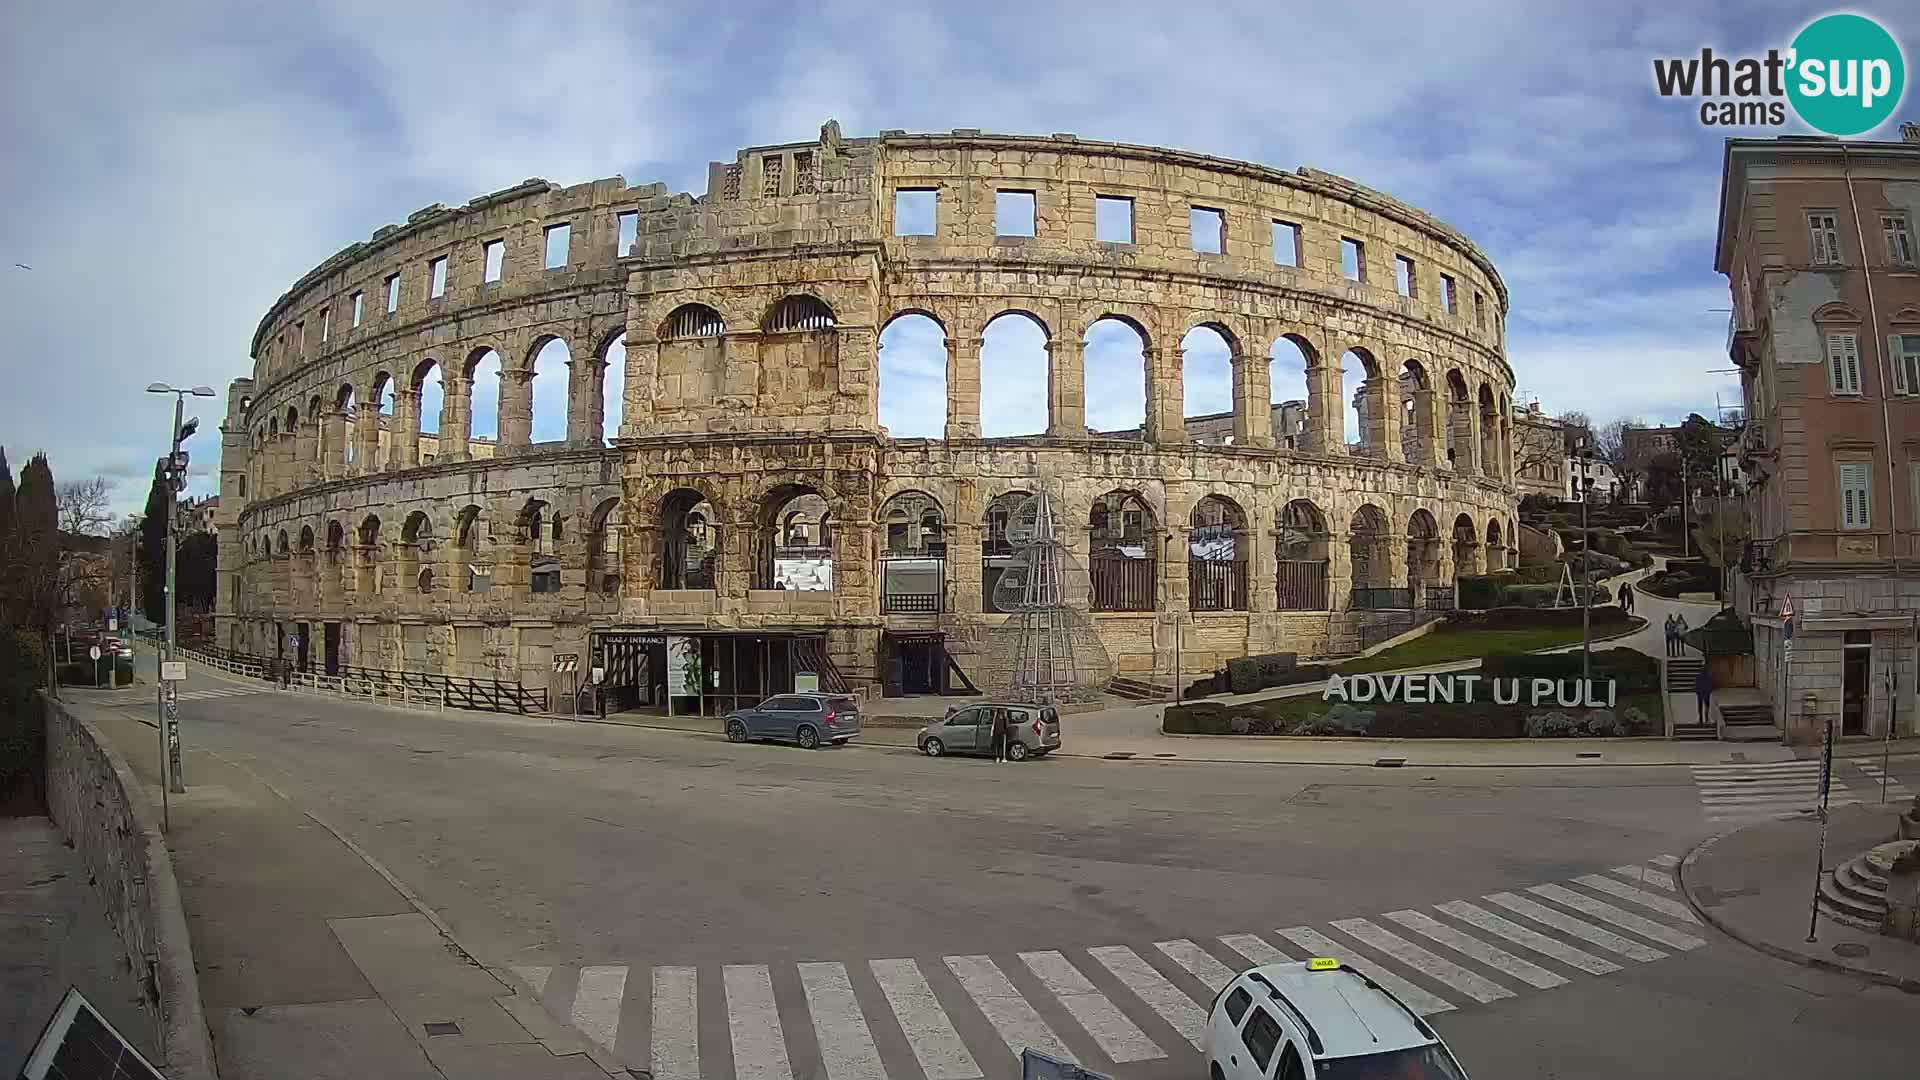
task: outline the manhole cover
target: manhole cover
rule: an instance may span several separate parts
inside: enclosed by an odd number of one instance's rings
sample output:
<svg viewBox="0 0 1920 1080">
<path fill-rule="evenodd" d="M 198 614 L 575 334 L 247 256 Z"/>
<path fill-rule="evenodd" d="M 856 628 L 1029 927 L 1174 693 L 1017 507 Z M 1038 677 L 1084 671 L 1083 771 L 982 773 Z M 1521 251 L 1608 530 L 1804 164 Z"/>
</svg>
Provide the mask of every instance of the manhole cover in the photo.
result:
<svg viewBox="0 0 1920 1080">
<path fill-rule="evenodd" d="M 424 1022 L 423 1027 L 428 1036 L 441 1036 L 458 1035 L 462 1032 L 456 1022 Z"/>
<path fill-rule="evenodd" d="M 1869 947 L 1862 944 L 1849 942 L 1834 945 L 1832 952 L 1843 958 L 1854 959 L 1863 957 L 1869 954 Z"/>
</svg>

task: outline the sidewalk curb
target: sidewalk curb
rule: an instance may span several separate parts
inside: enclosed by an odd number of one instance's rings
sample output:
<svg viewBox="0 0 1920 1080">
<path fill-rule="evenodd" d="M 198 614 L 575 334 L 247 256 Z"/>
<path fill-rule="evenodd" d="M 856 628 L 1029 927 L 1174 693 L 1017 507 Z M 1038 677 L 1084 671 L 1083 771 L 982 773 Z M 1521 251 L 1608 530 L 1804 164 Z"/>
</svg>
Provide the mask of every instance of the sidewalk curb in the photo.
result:
<svg viewBox="0 0 1920 1080">
<path fill-rule="evenodd" d="M 1899 975 L 1863 965 L 1857 965 L 1803 952 L 1758 938 L 1735 929 L 1698 901 L 1687 881 L 1687 873 L 1708 850 L 1721 841 L 1748 828 L 1771 823 L 1762 821 L 1749 823 L 1720 833 L 1697 844 L 1675 868 L 1676 881 L 1689 907 L 1709 925 L 1731 939 L 1749 948 L 1799 966 L 1861 977 L 1878 984 L 1892 987 L 1911 994 L 1920 994 L 1920 978 Z"/>
<path fill-rule="evenodd" d="M 427 904 L 395 874 L 333 824 L 309 810 L 302 809 L 296 801 L 243 764 L 216 752 L 202 750 L 249 776 L 325 830 L 383 879 L 419 913 L 429 921 L 461 958 L 492 976 L 506 993 L 505 997 L 524 997 L 537 1008 L 544 1009 L 538 996 L 517 975 L 484 963 L 459 941 L 444 918 Z M 585 1055 L 611 1077 L 622 1075 L 626 1068 L 613 1060 L 610 1052 L 603 1050 L 583 1035 L 579 1037 Z M 518 1024 L 520 1019 L 503 1003 L 502 1008 Z M 529 1038 L 543 1045 L 547 1042 L 528 1030 Z"/>
</svg>

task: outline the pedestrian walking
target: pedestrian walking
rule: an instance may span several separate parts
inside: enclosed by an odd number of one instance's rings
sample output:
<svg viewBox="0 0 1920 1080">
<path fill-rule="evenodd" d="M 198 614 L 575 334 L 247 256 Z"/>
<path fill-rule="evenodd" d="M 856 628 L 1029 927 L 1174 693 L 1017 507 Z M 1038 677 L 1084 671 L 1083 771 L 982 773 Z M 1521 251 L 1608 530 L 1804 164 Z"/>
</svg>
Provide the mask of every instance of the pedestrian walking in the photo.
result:
<svg viewBox="0 0 1920 1080">
<path fill-rule="evenodd" d="M 1620 590 L 1622 598 L 1622 607 L 1629 613 L 1633 613 L 1636 597 L 1630 582 L 1623 582 Z"/>
<path fill-rule="evenodd" d="M 1685 636 L 1689 629 L 1683 614 L 1675 613 L 1675 655 L 1684 656 L 1686 651 L 1686 641 Z"/>
<path fill-rule="evenodd" d="M 1663 627 L 1665 652 L 1668 657 L 1674 656 L 1674 615 L 1670 613 L 1664 618 Z"/>
<path fill-rule="evenodd" d="M 1699 722 L 1705 724 L 1708 720 L 1713 690 L 1713 684 L 1710 666 L 1703 663 L 1695 681 L 1695 692 L 1697 701 Z"/>
<path fill-rule="evenodd" d="M 998 763 L 1006 760 L 1008 736 L 1009 736 L 1007 713 L 1004 708 L 993 708 L 991 736 L 994 760 Z"/>
</svg>

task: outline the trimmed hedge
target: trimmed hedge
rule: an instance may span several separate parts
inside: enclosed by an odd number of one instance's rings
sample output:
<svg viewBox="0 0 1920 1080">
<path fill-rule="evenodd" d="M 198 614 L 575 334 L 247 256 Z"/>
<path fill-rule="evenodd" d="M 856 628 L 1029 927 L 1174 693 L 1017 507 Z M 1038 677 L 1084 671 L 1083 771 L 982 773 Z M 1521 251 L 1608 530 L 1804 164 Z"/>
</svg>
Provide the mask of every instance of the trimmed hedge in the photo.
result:
<svg viewBox="0 0 1920 1080">
<path fill-rule="evenodd" d="M 1404 705 L 1353 705 L 1323 702 L 1316 698 L 1281 698 L 1236 705 L 1204 703 L 1168 707 L 1161 726 L 1167 734 L 1372 737 L 1377 738 L 1515 738 L 1652 735 L 1664 726 L 1664 703 L 1661 693 L 1621 694 L 1617 710 L 1504 707 L 1482 698 L 1472 704 Z"/>
<path fill-rule="evenodd" d="M 1296 667 L 1297 653 L 1283 652 L 1242 657 L 1231 659 L 1226 664 L 1227 685 L 1232 693 L 1248 693 L 1275 685 Z"/>
<path fill-rule="evenodd" d="M 1660 691 L 1661 661 L 1630 648 L 1615 647 L 1593 651 L 1590 656 L 1592 678 L 1599 680 L 1614 679 L 1622 695 Z M 1582 657 L 1578 651 L 1559 653 L 1515 654 L 1492 655 L 1483 659 L 1479 670 L 1489 678 L 1579 678 Z"/>
<path fill-rule="evenodd" d="M 1554 608 L 1503 607 L 1487 611 L 1470 611 L 1456 612 L 1447 618 L 1447 630 L 1503 629 L 1569 628 L 1581 625 L 1582 612 L 1578 607 Z M 1626 629 L 1632 625 L 1632 616 L 1616 606 L 1608 605 L 1590 608 L 1589 623 L 1596 634 L 1611 633 Z"/>
</svg>

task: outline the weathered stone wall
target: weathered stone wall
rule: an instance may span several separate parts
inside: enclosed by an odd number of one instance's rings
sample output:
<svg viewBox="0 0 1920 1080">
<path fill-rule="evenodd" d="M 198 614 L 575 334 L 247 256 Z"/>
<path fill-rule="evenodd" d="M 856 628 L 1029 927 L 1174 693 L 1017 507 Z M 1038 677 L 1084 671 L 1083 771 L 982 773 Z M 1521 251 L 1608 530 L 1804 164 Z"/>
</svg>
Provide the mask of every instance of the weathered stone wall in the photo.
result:
<svg viewBox="0 0 1920 1080">
<path fill-rule="evenodd" d="M 712 167 L 702 198 L 608 180 L 563 189 L 537 180 L 454 209 L 430 208 L 323 263 L 276 304 L 255 336 L 255 378 L 235 383 L 227 426 L 223 550 L 222 643 L 270 654 L 293 622 L 343 621 L 348 663 L 506 677 L 534 673 L 602 626 L 817 630 L 849 676 L 872 678 L 884 630 L 945 631 L 960 655 L 1001 617 L 984 612 L 981 558 L 986 506 L 998 494 L 1049 487 L 1075 557 L 1087 559 L 1090 507 L 1109 492 L 1132 493 L 1148 508 L 1157 556 L 1155 611 L 1093 614 L 1120 671 L 1165 670 L 1178 632 L 1184 667 L 1202 671 L 1228 656 L 1287 648 L 1310 654 L 1352 648 L 1357 630 L 1342 610 L 1354 575 L 1347 542 L 1355 520 L 1379 522 L 1369 586 L 1408 584 L 1407 534 L 1416 513 L 1487 536 L 1512 534 L 1511 374 L 1502 347 L 1507 294 L 1490 261 L 1454 229 L 1381 194 L 1315 170 L 1288 172 L 1160 148 L 968 132 L 845 139 L 831 122 L 815 142 L 748 149 Z M 894 440 L 878 421 L 878 334 L 905 313 L 930 315 L 947 333 L 946 439 Z M 1047 332 L 1048 433 L 1019 439 L 981 439 L 979 354 L 985 325 L 1006 312 L 1030 317 Z M 879 573 L 888 500 L 904 494 L 941 511 L 947 591 L 937 615 L 883 613 Z M 1144 343 L 1146 424 L 1130 438 L 1090 436 L 1085 423 L 1084 335 L 1102 317 L 1130 323 Z M 1248 610 L 1188 615 L 1187 535 L 1194 505 L 1209 494 L 1228 499 L 1249 524 L 1235 554 L 1249 564 Z M 817 593 L 772 589 L 765 559 L 774 504 L 803 491 L 824 497 L 832 524 L 833 589 Z M 1300 499 L 1318 511 L 1335 612 L 1276 612 L 1279 513 Z M 1232 349 L 1233 410 L 1186 429 L 1181 340 L 1195 326 L 1213 327 Z M 714 589 L 664 588 L 678 491 L 708 501 L 718 533 Z M 528 374 L 534 352 L 557 336 L 573 355 L 565 443 L 531 445 Z M 1276 438 L 1267 356 L 1286 337 L 1309 359 L 1298 439 Z M 498 443 L 485 461 L 470 446 L 472 366 L 491 347 L 503 360 Z M 1435 585 L 1497 553 L 1475 541 L 1423 546 L 1413 577 Z M 1363 447 L 1351 453 L 1341 428 L 1341 356 L 1351 351 L 1365 366 Z M 446 390 L 432 464 L 424 466 L 417 390 L 432 364 L 443 368 Z M 934 191 L 935 234 L 895 236 L 895 194 Z M 1034 236 L 1001 236 L 993 205 L 1002 189 L 1034 194 Z M 1095 238 L 1095 199 L 1125 199 L 1132 210 L 1131 242 Z M 1193 251 L 1187 217 L 1196 208 L 1221 214 L 1224 240 L 1218 254 Z M 543 267 L 544 231 L 562 223 L 573 229 L 567 265 Z M 1298 265 L 1281 265 L 1270 242 L 1277 222 L 1298 230 Z M 622 394 L 618 448 L 602 449 L 601 424 L 613 392 Z M 534 593 L 532 562 L 559 559 L 560 591 Z M 1362 244 L 1360 281 L 1342 275 L 1341 240 Z M 621 339 L 625 383 L 606 386 L 607 347 Z M 481 282 L 491 241 L 506 245 L 501 280 Z M 426 297 L 432 259 L 448 258 L 445 296 Z M 612 542 L 584 527 L 619 500 Z M 1413 260 L 1411 296 L 1395 288 L 1395 256 Z M 489 592 L 467 591 L 473 565 L 493 568 Z M 398 310 L 387 314 L 385 281 L 401 273 Z M 342 324 L 359 292 L 361 326 Z M 462 546 L 463 512 L 480 526 Z M 624 219 L 633 242 L 616 251 Z"/>
<path fill-rule="evenodd" d="M 72 843 L 86 865 L 141 990 L 142 1004 L 155 1020 L 167 1074 L 185 1080 L 211 1080 L 214 1074 L 212 1049 L 201 1006 L 189 935 L 165 841 L 134 775 L 90 725 L 59 702 L 43 698 L 46 715 L 46 769 L 50 815 Z"/>
</svg>

